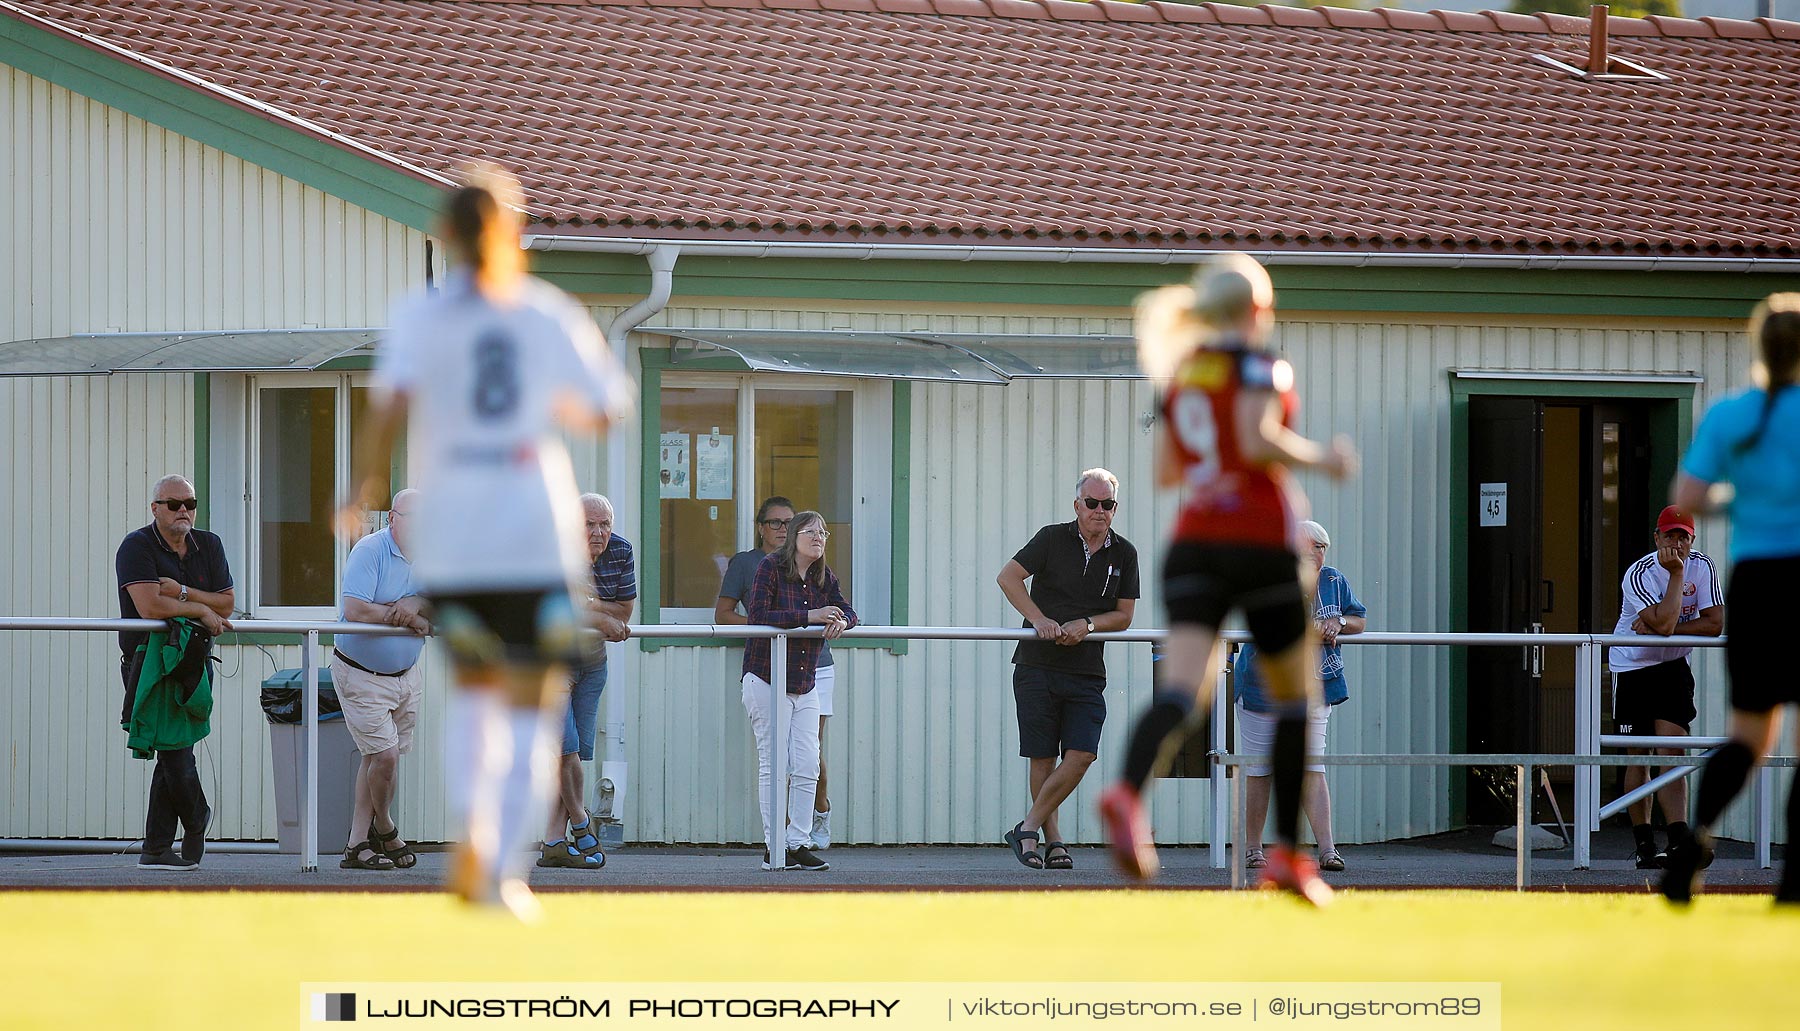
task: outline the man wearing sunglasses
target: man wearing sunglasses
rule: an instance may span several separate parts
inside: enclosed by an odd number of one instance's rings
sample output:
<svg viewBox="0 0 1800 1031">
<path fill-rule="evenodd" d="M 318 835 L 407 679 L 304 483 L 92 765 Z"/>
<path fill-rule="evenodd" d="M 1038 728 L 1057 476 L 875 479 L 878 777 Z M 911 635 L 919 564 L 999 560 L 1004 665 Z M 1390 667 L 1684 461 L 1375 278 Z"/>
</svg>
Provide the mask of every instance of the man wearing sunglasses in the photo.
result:
<svg viewBox="0 0 1800 1031">
<path fill-rule="evenodd" d="M 219 536 L 194 526 L 198 505 L 195 488 L 184 476 L 170 475 L 157 480 L 152 490 L 151 523 L 128 534 L 115 553 L 121 617 L 157 619 L 191 618 L 213 637 L 231 629 L 228 619 L 235 605 L 233 582 Z M 197 869 L 204 850 L 204 836 L 211 814 L 198 773 L 193 747 L 158 751 L 150 789 L 140 870 L 181 871 Z M 120 633 L 121 675 L 125 690 L 124 721 L 129 723 L 135 694 L 132 657 L 150 638 L 145 631 L 129 631 Z M 173 850 L 177 822 L 184 830 L 180 852 Z"/>
<path fill-rule="evenodd" d="M 1036 640 L 1021 641 L 1015 650 L 1013 682 L 1020 736 L 1020 755 L 1030 760 L 1029 782 L 1033 804 L 1024 818 L 1004 836 L 1019 863 L 1033 869 L 1072 869 L 1074 860 L 1058 831 L 1057 806 L 1073 792 L 1095 759 L 1105 716 L 1105 671 L 1101 643 L 1084 641 L 1090 633 L 1121 631 L 1130 628 L 1140 588 L 1136 547 L 1111 530 L 1118 502 L 1118 480 L 1107 469 L 1093 468 L 1079 474 L 1073 506 L 1075 521 L 1044 526 L 1001 570 L 997 579 L 1006 598 L 1036 632 Z"/>
</svg>

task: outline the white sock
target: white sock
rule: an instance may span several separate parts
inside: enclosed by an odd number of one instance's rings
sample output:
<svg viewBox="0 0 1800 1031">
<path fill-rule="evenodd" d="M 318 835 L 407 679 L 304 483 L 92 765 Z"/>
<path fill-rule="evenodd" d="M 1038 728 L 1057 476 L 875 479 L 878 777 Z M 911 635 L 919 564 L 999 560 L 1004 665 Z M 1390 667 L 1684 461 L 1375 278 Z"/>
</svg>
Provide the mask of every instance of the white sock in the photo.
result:
<svg viewBox="0 0 1800 1031">
<path fill-rule="evenodd" d="M 508 707 L 505 718 L 510 746 L 510 759 L 501 786 L 499 841 L 503 849 L 500 871 L 503 877 L 522 878 L 526 862 L 536 857 L 526 855 L 525 845 L 538 842 L 537 833 L 547 822 L 557 770 L 557 753 L 550 734 L 551 722 L 543 707 Z"/>
<path fill-rule="evenodd" d="M 453 821 L 480 860 L 484 869 L 492 870 L 499 854 L 498 821 L 499 791 L 497 782 L 504 769 L 509 745 L 501 725 L 502 705 L 495 691 L 453 689 L 448 702 L 445 754 L 448 796 Z"/>
</svg>

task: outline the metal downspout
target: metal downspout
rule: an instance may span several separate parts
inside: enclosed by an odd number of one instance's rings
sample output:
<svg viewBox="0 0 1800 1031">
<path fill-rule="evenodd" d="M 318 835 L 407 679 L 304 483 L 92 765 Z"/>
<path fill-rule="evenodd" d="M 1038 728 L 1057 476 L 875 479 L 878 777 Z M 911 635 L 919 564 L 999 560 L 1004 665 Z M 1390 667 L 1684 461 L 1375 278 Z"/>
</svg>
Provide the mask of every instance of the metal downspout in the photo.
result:
<svg viewBox="0 0 1800 1031">
<path fill-rule="evenodd" d="M 637 659 L 635 650 L 621 655 L 625 669 L 612 690 L 605 693 L 606 713 L 604 726 L 606 747 L 594 786 L 597 797 L 610 798 L 610 823 L 601 823 L 600 833 L 613 832 L 609 845 L 623 845 L 623 805 L 628 786 L 628 755 L 625 736 L 622 684 L 635 681 Z M 604 332 L 613 353 L 624 362 L 630 333 L 666 308 L 672 294 L 673 272 L 682 248 L 674 244 L 659 244 L 646 255 L 652 278 L 649 294 L 613 319 Z M 630 497 L 630 478 L 627 474 L 628 456 L 626 435 L 614 432 L 606 437 L 608 498 Z"/>
</svg>

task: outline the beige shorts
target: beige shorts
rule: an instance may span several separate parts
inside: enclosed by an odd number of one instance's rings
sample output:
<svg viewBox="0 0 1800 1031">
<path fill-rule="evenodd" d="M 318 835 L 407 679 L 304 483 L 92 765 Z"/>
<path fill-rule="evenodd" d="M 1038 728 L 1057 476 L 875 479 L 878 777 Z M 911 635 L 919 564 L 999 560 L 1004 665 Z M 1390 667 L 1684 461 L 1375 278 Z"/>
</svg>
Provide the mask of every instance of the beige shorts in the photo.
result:
<svg viewBox="0 0 1800 1031">
<path fill-rule="evenodd" d="M 409 753 L 418 718 L 421 693 L 421 672 L 419 664 L 397 676 L 381 676 L 354 668 L 334 657 L 330 664 L 334 685 L 347 726 L 360 754 L 369 755 L 397 747 L 399 754 Z"/>
<path fill-rule="evenodd" d="M 1240 704 L 1235 704 L 1235 710 L 1238 744 L 1236 754 L 1246 756 L 1266 756 L 1272 753 L 1277 718 L 1272 714 L 1263 714 L 1247 710 Z M 1332 706 L 1318 705 L 1308 711 L 1306 752 L 1309 757 L 1325 754 L 1327 732 Z M 1266 764 L 1246 764 L 1243 768 L 1246 776 L 1262 777 L 1271 775 L 1271 767 Z M 1325 773 L 1325 765 L 1309 762 L 1303 767 L 1307 772 Z"/>
</svg>

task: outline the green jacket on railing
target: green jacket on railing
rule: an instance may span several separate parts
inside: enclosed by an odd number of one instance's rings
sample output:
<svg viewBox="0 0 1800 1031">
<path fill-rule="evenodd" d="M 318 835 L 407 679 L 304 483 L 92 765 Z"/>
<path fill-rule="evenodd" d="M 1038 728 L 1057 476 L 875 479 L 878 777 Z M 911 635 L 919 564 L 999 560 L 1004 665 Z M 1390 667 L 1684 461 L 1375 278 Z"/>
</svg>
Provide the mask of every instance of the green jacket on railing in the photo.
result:
<svg viewBox="0 0 1800 1031">
<path fill-rule="evenodd" d="M 127 723 L 128 746 L 137 759 L 151 759 L 157 751 L 175 750 L 192 746 L 210 733 L 210 715 L 213 705 L 209 658 L 211 641 L 195 621 L 184 617 L 170 620 L 172 630 L 152 632 L 146 645 L 140 647 L 135 658 L 141 662 L 133 703 Z"/>
</svg>

